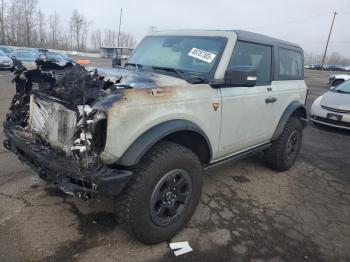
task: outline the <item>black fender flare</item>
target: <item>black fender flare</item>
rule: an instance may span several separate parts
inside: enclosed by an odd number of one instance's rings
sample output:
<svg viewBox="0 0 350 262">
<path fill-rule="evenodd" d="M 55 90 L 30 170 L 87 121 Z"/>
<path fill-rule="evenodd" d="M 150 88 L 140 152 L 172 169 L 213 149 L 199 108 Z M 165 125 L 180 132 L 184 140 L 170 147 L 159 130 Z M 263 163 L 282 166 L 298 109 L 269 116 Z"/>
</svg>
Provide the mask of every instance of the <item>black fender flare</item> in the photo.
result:
<svg viewBox="0 0 350 262">
<path fill-rule="evenodd" d="M 136 139 L 123 154 L 117 162 L 118 165 L 127 166 L 132 166 L 138 163 L 143 156 L 151 147 L 162 139 L 171 134 L 180 131 L 192 131 L 197 133 L 201 135 L 206 141 L 210 152 L 210 156 L 212 156 L 212 149 L 210 141 L 206 134 L 202 130 L 198 125 L 190 121 L 186 120 L 177 119 L 173 120 L 166 121 L 151 128 Z"/>
<path fill-rule="evenodd" d="M 285 110 L 282 115 L 280 120 L 278 124 L 271 140 L 273 141 L 279 138 L 279 137 L 282 133 L 287 123 L 290 118 L 296 111 L 300 111 L 301 113 L 301 115 L 299 115 L 299 118 L 305 122 L 304 127 L 306 126 L 306 121 L 307 115 L 305 106 L 301 103 L 297 101 L 293 101 L 295 102 L 290 103 Z"/>
</svg>

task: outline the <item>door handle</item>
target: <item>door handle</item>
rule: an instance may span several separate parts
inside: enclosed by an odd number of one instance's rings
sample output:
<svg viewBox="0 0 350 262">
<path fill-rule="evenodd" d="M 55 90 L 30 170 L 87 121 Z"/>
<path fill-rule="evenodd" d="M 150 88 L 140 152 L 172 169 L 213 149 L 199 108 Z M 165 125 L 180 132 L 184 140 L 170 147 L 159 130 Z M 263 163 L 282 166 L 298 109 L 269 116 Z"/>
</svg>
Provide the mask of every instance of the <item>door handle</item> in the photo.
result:
<svg viewBox="0 0 350 262">
<path fill-rule="evenodd" d="M 269 97 L 265 99 L 265 103 L 273 103 L 277 101 L 277 98 L 275 97 Z"/>
</svg>

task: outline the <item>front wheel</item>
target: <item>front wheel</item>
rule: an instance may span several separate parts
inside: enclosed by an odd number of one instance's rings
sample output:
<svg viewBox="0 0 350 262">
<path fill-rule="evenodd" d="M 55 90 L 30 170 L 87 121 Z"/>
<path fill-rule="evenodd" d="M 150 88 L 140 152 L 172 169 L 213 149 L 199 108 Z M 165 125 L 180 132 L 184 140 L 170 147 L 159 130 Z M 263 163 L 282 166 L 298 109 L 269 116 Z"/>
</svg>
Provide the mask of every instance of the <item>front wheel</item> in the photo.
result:
<svg viewBox="0 0 350 262">
<path fill-rule="evenodd" d="M 271 148 L 265 151 L 265 163 L 271 168 L 277 171 L 285 171 L 289 169 L 294 163 L 299 153 L 302 144 L 303 128 L 300 120 L 295 117 L 291 117 L 287 123 L 282 134 L 277 140 L 273 141 Z"/>
<path fill-rule="evenodd" d="M 115 201 L 115 213 L 117 221 L 124 229 L 140 241 L 146 244 L 153 244 L 168 240 L 171 238 L 184 227 L 193 214 L 200 199 L 203 177 L 201 164 L 197 156 L 190 150 L 180 145 L 168 142 L 164 142 L 156 146 L 148 153 L 144 157 L 134 170 L 134 175 L 125 191 Z"/>
</svg>

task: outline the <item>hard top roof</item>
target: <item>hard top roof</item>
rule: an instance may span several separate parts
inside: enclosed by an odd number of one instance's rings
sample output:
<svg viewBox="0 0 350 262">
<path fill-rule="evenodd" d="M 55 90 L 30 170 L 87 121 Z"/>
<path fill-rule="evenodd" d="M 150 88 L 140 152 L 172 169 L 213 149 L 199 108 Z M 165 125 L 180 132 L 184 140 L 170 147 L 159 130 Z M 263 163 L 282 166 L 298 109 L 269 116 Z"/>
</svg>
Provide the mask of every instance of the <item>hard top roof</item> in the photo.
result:
<svg viewBox="0 0 350 262">
<path fill-rule="evenodd" d="M 241 30 L 220 30 L 204 29 L 206 30 L 198 29 L 185 29 L 181 30 L 172 30 L 158 31 L 151 34 L 152 35 L 173 35 L 171 34 L 180 35 L 191 35 L 214 36 L 228 36 L 232 34 L 237 35 L 238 39 L 243 41 L 260 43 L 262 44 L 278 46 L 287 47 L 297 49 L 303 49 L 299 45 L 282 40 L 265 35 L 247 31 Z"/>
<path fill-rule="evenodd" d="M 287 46 L 296 48 L 301 49 L 301 47 L 296 44 L 292 43 L 282 40 L 265 35 L 260 34 L 242 30 L 233 30 L 231 31 L 235 32 L 239 40 L 246 41 L 262 43 L 268 44 L 272 44 L 282 46 Z"/>
</svg>

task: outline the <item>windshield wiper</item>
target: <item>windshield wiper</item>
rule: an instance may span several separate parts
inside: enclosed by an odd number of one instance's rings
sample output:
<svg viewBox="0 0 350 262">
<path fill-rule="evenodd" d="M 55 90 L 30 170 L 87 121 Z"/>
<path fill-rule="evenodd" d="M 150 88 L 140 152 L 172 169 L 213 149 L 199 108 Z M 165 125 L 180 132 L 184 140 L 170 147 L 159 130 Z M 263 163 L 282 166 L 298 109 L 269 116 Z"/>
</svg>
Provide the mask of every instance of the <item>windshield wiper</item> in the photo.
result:
<svg viewBox="0 0 350 262">
<path fill-rule="evenodd" d="M 208 79 L 200 77 L 201 76 L 190 76 L 186 79 L 189 83 L 194 84 L 209 83 Z"/>
<path fill-rule="evenodd" d="M 152 66 L 152 69 L 157 70 L 172 72 L 176 73 L 176 74 L 182 78 L 185 78 L 185 76 L 184 72 L 178 69 L 167 67 L 156 66 Z"/>
<path fill-rule="evenodd" d="M 166 71 L 175 73 L 183 79 L 188 82 L 192 84 L 197 84 L 201 83 L 208 82 L 208 80 L 204 78 L 197 76 L 186 75 L 182 70 L 168 67 L 152 66 L 152 69 L 157 70 Z"/>
</svg>

